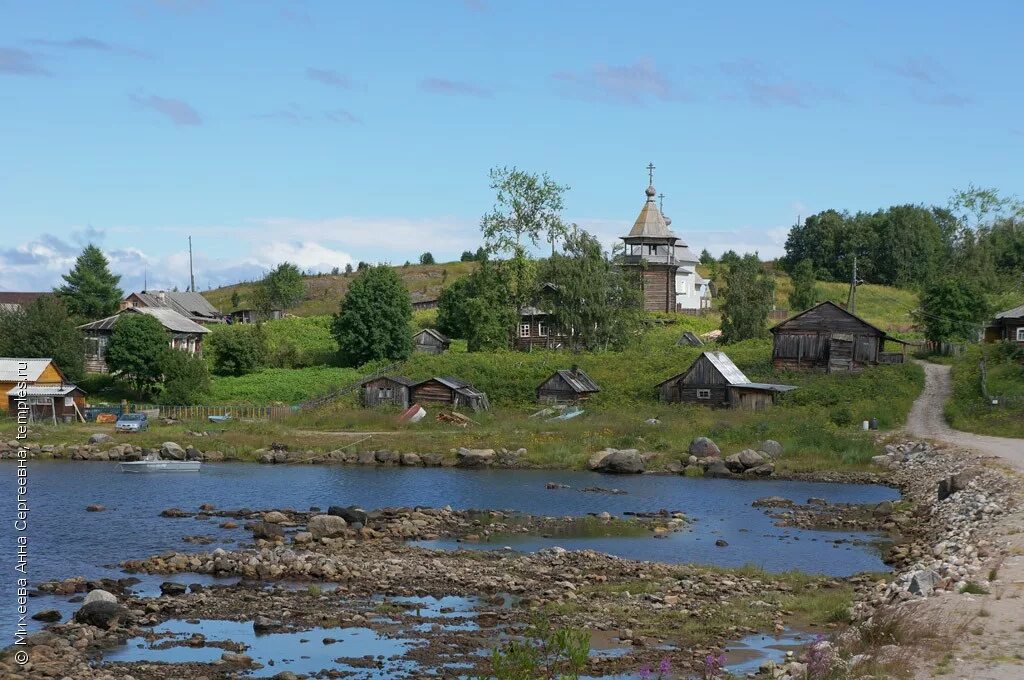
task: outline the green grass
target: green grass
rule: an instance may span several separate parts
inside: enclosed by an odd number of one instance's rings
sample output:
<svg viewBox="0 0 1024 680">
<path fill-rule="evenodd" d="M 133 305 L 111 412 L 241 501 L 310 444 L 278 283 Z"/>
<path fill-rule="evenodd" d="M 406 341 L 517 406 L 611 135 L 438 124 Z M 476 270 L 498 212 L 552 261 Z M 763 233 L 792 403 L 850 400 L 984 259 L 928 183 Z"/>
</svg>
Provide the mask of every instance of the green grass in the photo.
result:
<svg viewBox="0 0 1024 680">
<path fill-rule="evenodd" d="M 243 376 L 214 376 L 211 382 L 211 403 L 236 404 L 243 403 L 266 404 L 278 403 L 293 404 L 328 391 L 331 387 L 351 383 L 364 374 L 358 369 L 322 366 L 294 369 L 265 369 Z"/>
<path fill-rule="evenodd" d="M 968 346 L 967 352 L 955 358 L 953 365 L 953 394 L 945 409 L 946 418 L 954 428 L 977 433 L 1008 437 L 1024 438 L 1024 356 L 1009 345 Z M 988 391 L 991 396 L 999 398 L 1001 404 L 994 406 L 985 401 L 981 393 L 979 360 L 983 351 L 987 354 Z"/>
<path fill-rule="evenodd" d="M 895 335 L 904 336 L 914 336 L 914 322 L 909 312 L 919 304 L 917 294 L 909 290 L 873 284 L 865 284 L 858 287 L 857 296 L 857 315 L 880 328 Z M 834 282 L 818 281 L 818 302 L 828 300 L 846 305 L 850 285 L 845 282 Z M 776 306 L 781 309 L 790 309 L 788 297 L 792 290 L 792 283 L 789 277 L 783 273 L 776 272 Z"/>
</svg>

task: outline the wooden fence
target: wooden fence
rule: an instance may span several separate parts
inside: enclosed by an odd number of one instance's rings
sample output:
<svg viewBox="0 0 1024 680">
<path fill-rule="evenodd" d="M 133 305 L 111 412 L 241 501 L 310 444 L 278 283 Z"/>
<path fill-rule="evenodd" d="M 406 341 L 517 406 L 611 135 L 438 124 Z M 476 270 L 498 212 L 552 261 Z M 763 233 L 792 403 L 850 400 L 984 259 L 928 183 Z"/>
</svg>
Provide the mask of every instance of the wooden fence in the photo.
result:
<svg viewBox="0 0 1024 680">
<path fill-rule="evenodd" d="M 294 407 L 286 405 L 257 405 L 243 404 L 209 405 L 176 405 L 134 404 L 130 405 L 130 410 L 136 412 L 146 412 L 156 417 L 190 421 L 197 420 L 206 421 L 211 416 L 228 416 L 232 419 L 251 420 L 277 420 L 295 411 Z"/>
</svg>

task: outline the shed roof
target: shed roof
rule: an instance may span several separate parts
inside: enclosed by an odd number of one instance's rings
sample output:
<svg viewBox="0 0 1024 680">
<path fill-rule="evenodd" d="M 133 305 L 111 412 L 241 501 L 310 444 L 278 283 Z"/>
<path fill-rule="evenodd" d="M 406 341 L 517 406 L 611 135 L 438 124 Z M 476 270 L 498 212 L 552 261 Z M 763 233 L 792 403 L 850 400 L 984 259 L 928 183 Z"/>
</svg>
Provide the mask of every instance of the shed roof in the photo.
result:
<svg viewBox="0 0 1024 680">
<path fill-rule="evenodd" d="M 45 385 L 37 385 L 27 386 L 24 391 L 26 396 L 67 396 L 74 392 L 85 392 L 80 388 L 73 384 L 59 384 Z M 7 393 L 8 396 L 19 396 L 21 392 L 18 387 L 10 389 Z"/>
<path fill-rule="evenodd" d="M 383 379 L 391 381 L 408 387 L 417 384 L 417 381 L 411 379 L 404 376 L 394 375 L 390 375 L 382 376 L 378 375 L 369 377 L 363 380 L 359 384 L 362 386 L 374 381 Z"/>
<path fill-rule="evenodd" d="M 1003 319 L 1024 318 L 1024 305 L 1022 305 L 1011 309 L 999 312 L 995 314 L 995 319 Z"/>
<path fill-rule="evenodd" d="M 53 293 L 41 292 L 27 292 L 5 291 L 0 291 L 0 304 L 16 305 L 22 307 L 30 304 L 40 297 L 50 295 Z"/>
<path fill-rule="evenodd" d="M 770 329 L 771 333 L 776 333 L 792 322 L 822 307 L 829 307 L 856 320 L 874 330 L 881 335 L 887 337 L 887 334 L 876 326 L 866 321 L 862 318 L 831 301 L 826 300 L 785 320 L 781 321 Z"/>
<path fill-rule="evenodd" d="M 424 328 L 419 331 L 413 336 L 414 338 L 420 335 L 425 333 L 431 335 L 440 342 L 446 344 L 450 343 L 450 341 L 446 336 L 435 329 L 431 328 Z"/>
<path fill-rule="evenodd" d="M 140 313 L 155 317 L 168 331 L 182 333 L 194 333 L 205 334 L 210 332 L 210 330 L 178 313 L 171 309 L 163 307 L 132 307 L 124 310 L 118 314 L 85 324 L 77 327 L 82 330 L 93 331 L 112 331 L 121 314 L 126 313 Z"/>
<path fill-rule="evenodd" d="M 220 317 L 220 312 L 204 297 L 199 292 L 187 291 L 143 291 L 132 294 L 139 298 L 146 307 L 169 308 L 185 316 L 207 317 L 212 319 Z"/>
<path fill-rule="evenodd" d="M 672 376 L 658 384 L 659 388 L 666 383 L 674 381 L 688 374 L 702 357 L 707 359 L 723 377 L 729 386 L 761 391 L 784 392 L 790 391 L 797 388 L 793 386 L 751 382 L 724 352 L 718 351 L 705 351 L 684 371 Z"/>
<path fill-rule="evenodd" d="M 541 387 L 557 375 L 576 393 L 591 393 L 600 391 L 599 386 L 581 369 L 576 368 L 574 369 L 558 369 L 541 384 Z"/>
<path fill-rule="evenodd" d="M 0 357 L 0 382 L 33 382 L 37 381 L 47 366 L 54 361 L 50 358 L 30 358 Z M 21 363 L 27 364 L 27 368 L 23 373 L 21 369 Z"/>
</svg>

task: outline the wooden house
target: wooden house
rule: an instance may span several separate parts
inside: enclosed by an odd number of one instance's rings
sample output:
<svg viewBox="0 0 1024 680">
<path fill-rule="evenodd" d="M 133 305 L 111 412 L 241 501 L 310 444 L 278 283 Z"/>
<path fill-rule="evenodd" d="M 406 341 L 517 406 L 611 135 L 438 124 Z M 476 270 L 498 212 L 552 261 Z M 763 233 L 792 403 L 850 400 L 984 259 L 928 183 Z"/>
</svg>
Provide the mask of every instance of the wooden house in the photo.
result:
<svg viewBox="0 0 1024 680">
<path fill-rule="evenodd" d="M 252 324 L 261 321 L 282 319 L 284 316 L 284 311 L 276 309 L 265 312 L 249 308 L 241 308 L 229 312 L 228 317 L 228 323 L 235 324 Z"/>
<path fill-rule="evenodd" d="M 553 326 L 550 314 L 534 306 L 521 307 L 519 323 L 514 339 L 514 347 L 519 350 L 528 351 L 535 349 L 560 349 L 567 346 L 567 338 Z"/>
<path fill-rule="evenodd" d="M 711 406 L 760 410 L 773 404 L 778 394 L 794 390 L 795 386 L 751 382 L 723 351 L 705 351 L 685 371 L 669 378 L 658 385 L 661 401 L 705 404 Z"/>
<path fill-rule="evenodd" d="M 55 422 L 82 419 L 82 410 L 85 406 L 85 393 L 67 379 L 51 358 L 0 358 L 0 412 L 17 408 L 17 403 L 23 399 L 28 405 L 30 417 L 34 420 L 51 420 Z"/>
<path fill-rule="evenodd" d="M 543 403 L 577 403 L 584 400 L 601 389 L 584 371 L 575 366 L 570 369 L 560 369 L 556 371 L 539 385 L 536 389 L 537 401 Z"/>
<path fill-rule="evenodd" d="M 456 378 L 444 376 L 430 378 L 417 383 L 410 387 L 410 403 L 417 403 L 424 406 L 431 404 L 445 405 L 451 408 L 469 408 L 475 411 L 489 409 L 487 395 L 466 382 Z"/>
<path fill-rule="evenodd" d="M 864 366 L 882 363 L 904 363 L 906 343 L 888 336 L 885 332 L 830 301 L 825 301 L 770 328 L 773 338 L 773 362 L 776 369 L 823 369 L 829 372 L 855 370 Z M 904 352 L 883 352 L 886 340 L 901 344 Z"/>
<path fill-rule="evenodd" d="M 417 382 L 402 376 L 379 376 L 369 378 L 361 383 L 362 404 L 366 407 L 374 407 L 384 405 L 392 405 L 406 408 L 410 407 L 410 388 Z"/>
<path fill-rule="evenodd" d="M 52 295 L 52 293 L 37 292 L 8 292 L 0 291 L 0 313 L 15 313 L 23 311 L 36 300 L 41 297 Z"/>
<path fill-rule="evenodd" d="M 132 308 L 150 308 L 169 309 L 196 323 L 203 324 L 218 324 L 224 321 L 223 316 L 204 296 L 197 292 L 188 291 L 184 292 L 159 290 L 134 292 L 128 295 L 121 303 L 121 310 Z"/>
<path fill-rule="evenodd" d="M 119 314 L 78 326 L 85 336 L 86 351 L 85 356 L 85 366 L 87 371 L 105 373 L 109 372 L 105 358 L 107 348 L 117 320 L 121 318 L 121 314 L 140 313 L 152 316 L 158 320 L 167 332 L 169 346 L 173 349 L 178 349 L 201 357 L 203 337 L 211 331 L 168 308 L 152 307 L 128 307 Z"/>
<path fill-rule="evenodd" d="M 448 350 L 451 341 L 444 335 L 437 330 L 428 328 L 421 330 L 413 336 L 414 351 L 433 354 L 440 354 Z"/>
<path fill-rule="evenodd" d="M 993 320 L 985 330 L 985 340 L 989 342 L 1005 341 L 1014 342 L 1024 347 L 1024 304 L 1018 307 L 997 313 Z"/>
</svg>

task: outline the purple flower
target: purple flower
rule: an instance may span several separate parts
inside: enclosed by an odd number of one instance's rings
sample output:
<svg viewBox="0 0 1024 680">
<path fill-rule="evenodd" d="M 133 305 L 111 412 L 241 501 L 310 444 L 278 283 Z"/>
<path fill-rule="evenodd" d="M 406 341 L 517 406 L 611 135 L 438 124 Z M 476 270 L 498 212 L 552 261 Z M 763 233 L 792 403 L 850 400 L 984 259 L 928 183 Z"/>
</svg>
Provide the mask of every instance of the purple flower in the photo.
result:
<svg viewBox="0 0 1024 680">
<path fill-rule="evenodd" d="M 646 665 L 641 668 L 639 672 L 641 680 L 650 680 L 651 676 L 651 668 Z"/>
<path fill-rule="evenodd" d="M 670 661 L 668 657 L 663 657 L 663 659 L 661 660 L 658 668 L 659 674 L 667 674 L 670 670 Z"/>
</svg>

